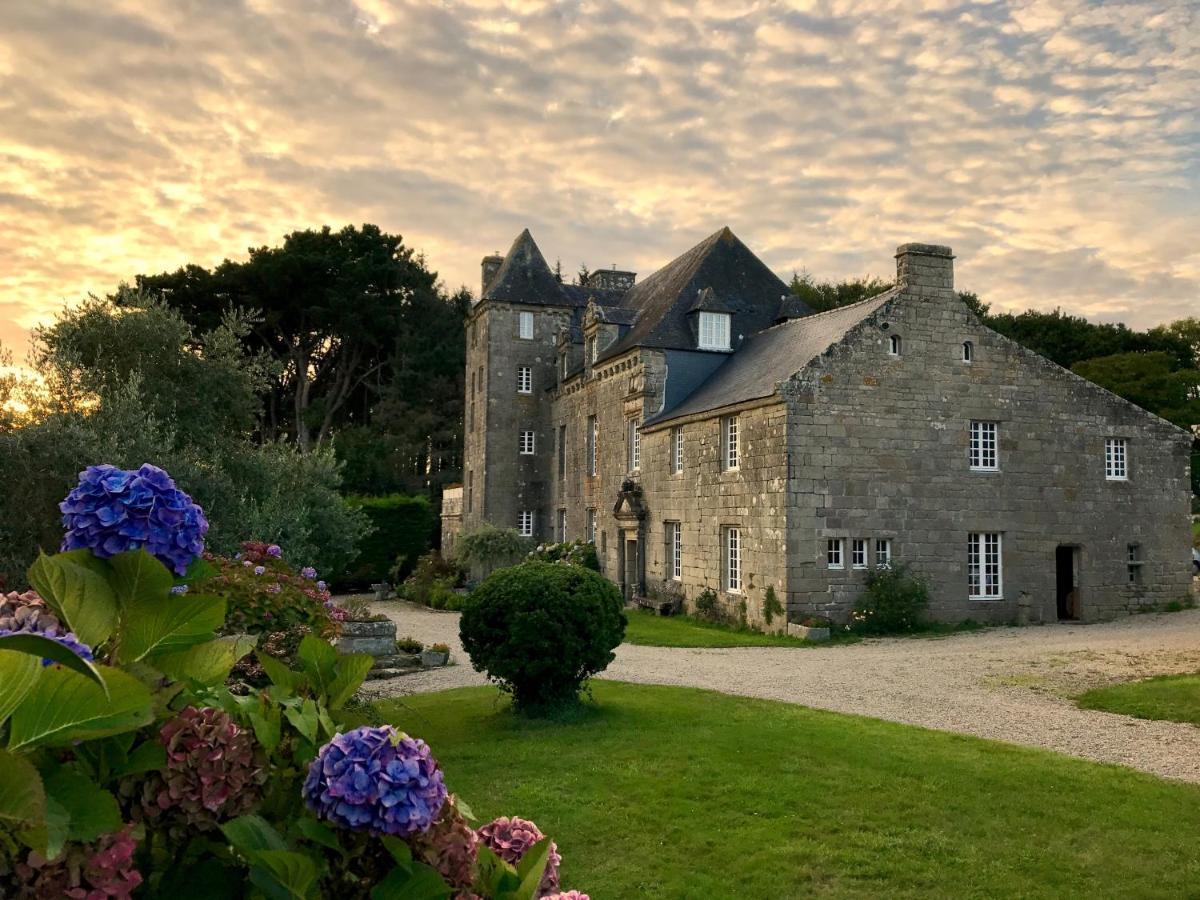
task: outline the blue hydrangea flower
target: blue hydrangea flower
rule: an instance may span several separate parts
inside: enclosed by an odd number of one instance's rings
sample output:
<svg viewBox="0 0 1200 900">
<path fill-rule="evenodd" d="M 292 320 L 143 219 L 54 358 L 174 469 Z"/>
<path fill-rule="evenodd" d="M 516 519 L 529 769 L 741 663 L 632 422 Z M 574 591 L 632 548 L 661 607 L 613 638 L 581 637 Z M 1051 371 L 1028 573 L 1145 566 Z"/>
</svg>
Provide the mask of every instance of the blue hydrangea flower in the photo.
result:
<svg viewBox="0 0 1200 900">
<path fill-rule="evenodd" d="M 438 817 L 447 795 L 441 770 L 425 742 L 404 735 L 390 726 L 374 727 L 364 726 L 338 736 L 322 747 L 310 766 L 302 791 L 306 803 L 318 816 L 344 828 L 406 837 L 427 831 Z"/>
<path fill-rule="evenodd" d="M 312 580 L 317 578 L 317 573 L 314 567 L 307 566 L 301 569 L 300 573 L 302 577 Z"/>
<path fill-rule="evenodd" d="M 66 532 L 62 545 L 63 550 L 88 549 L 98 557 L 107 558 L 125 551 L 144 548 L 178 575 L 183 575 L 193 560 L 204 551 L 203 538 L 209 527 L 203 511 L 162 469 L 147 463 L 135 471 L 122 470 L 110 465 L 92 466 L 80 473 L 79 483 L 60 505 Z"/>
<path fill-rule="evenodd" d="M 274 558 L 282 558 L 282 551 L 279 545 L 272 544 L 268 546 L 266 551 L 268 555 Z"/>
<path fill-rule="evenodd" d="M 321 580 L 318 581 L 316 586 L 318 591 L 323 592 L 327 591 L 327 585 L 325 581 Z"/>
<path fill-rule="evenodd" d="M 19 630 L 5 629 L 0 629 L 0 636 L 19 634 L 36 634 L 54 641 L 70 650 L 81 658 L 90 662 L 95 660 L 91 648 L 79 641 L 77 637 L 73 632 L 59 633 L 57 628 L 52 626 L 44 629 L 23 628 Z M 41 663 L 44 667 L 55 663 L 51 658 L 43 658 Z"/>
<path fill-rule="evenodd" d="M 266 570 L 264 566 L 259 565 L 254 567 L 253 571 L 255 575 L 260 575 L 260 576 L 264 574 Z"/>
</svg>

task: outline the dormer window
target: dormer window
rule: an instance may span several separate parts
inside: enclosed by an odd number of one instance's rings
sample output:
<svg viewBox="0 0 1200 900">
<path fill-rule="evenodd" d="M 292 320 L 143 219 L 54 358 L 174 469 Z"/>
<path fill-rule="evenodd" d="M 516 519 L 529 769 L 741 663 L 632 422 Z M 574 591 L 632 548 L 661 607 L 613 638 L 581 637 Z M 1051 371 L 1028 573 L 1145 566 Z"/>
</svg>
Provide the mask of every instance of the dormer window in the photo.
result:
<svg viewBox="0 0 1200 900">
<path fill-rule="evenodd" d="M 703 312 L 699 313 L 699 349 L 725 351 L 730 349 L 730 315 L 726 313 Z"/>
</svg>

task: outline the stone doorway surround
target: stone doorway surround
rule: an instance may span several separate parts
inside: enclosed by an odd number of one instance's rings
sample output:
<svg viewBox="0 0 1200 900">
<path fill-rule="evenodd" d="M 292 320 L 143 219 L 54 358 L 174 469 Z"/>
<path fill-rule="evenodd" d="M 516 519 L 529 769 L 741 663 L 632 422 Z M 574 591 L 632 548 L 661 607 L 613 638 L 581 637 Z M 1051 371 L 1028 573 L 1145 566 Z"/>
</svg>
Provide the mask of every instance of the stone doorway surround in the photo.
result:
<svg viewBox="0 0 1200 900">
<path fill-rule="evenodd" d="M 645 594 L 645 559 L 647 511 L 644 504 L 641 486 L 631 479 L 625 479 L 613 508 L 613 513 L 621 540 L 618 550 L 620 582 L 627 603 Z"/>
</svg>

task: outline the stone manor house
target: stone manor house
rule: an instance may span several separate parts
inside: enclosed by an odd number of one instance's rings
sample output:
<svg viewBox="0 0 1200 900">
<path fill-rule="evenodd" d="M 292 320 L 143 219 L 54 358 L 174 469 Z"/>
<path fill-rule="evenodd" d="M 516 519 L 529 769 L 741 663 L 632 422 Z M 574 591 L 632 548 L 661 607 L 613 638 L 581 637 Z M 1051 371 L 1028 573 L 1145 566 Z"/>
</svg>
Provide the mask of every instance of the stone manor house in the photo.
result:
<svg viewBox="0 0 1200 900">
<path fill-rule="evenodd" d="M 706 587 L 759 623 L 770 586 L 792 622 L 811 613 L 844 622 L 872 566 L 908 562 L 932 581 L 931 613 L 941 620 L 1098 619 L 1186 597 L 1190 590 L 1188 457 L 1192 436 L 990 330 L 956 297 L 951 248 L 921 243 L 899 246 L 895 287 L 873 299 L 814 314 L 726 227 L 643 280 L 617 269 L 594 271 L 583 286 L 559 283 L 527 230 L 505 255 L 482 259 L 482 293 L 468 321 L 464 477 L 461 493 L 447 492 L 444 542 L 486 521 L 542 540 L 585 539 L 595 542 L 603 572 L 632 597 L 674 591 L 691 600 Z"/>
</svg>

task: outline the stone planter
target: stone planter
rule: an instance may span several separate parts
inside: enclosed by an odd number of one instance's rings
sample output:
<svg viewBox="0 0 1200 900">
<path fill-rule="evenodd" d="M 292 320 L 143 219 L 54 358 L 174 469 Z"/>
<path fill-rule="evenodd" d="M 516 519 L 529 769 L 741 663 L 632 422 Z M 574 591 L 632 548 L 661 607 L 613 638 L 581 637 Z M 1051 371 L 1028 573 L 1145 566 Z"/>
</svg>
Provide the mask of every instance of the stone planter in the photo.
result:
<svg viewBox="0 0 1200 900">
<path fill-rule="evenodd" d="M 381 621 L 346 621 L 341 623 L 341 633 L 336 642 L 337 651 L 342 654 L 365 653 L 375 657 L 393 656 L 396 652 L 396 624 L 388 619 Z"/>
<path fill-rule="evenodd" d="M 449 654 L 444 652 L 429 650 L 424 650 L 421 655 L 421 664 L 427 668 L 432 668 L 446 665 L 448 660 Z"/>
<path fill-rule="evenodd" d="M 828 627 L 814 627 L 791 623 L 788 623 L 787 630 L 789 636 L 798 637 L 813 642 L 829 640 L 832 630 Z"/>
<path fill-rule="evenodd" d="M 375 595 L 375 601 L 380 602 L 390 599 L 392 595 L 392 591 L 391 586 L 386 582 L 376 584 L 372 584 L 371 587 Z"/>
</svg>

